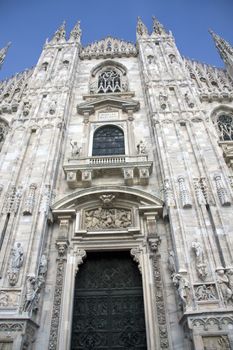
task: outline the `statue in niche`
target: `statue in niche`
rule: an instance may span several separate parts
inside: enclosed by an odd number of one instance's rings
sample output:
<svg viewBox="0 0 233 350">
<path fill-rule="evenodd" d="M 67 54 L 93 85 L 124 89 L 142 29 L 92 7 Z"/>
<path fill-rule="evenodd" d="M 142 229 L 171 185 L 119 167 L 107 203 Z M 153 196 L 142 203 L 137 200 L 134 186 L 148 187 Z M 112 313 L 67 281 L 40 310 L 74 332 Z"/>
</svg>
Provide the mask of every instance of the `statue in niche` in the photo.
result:
<svg viewBox="0 0 233 350">
<path fill-rule="evenodd" d="M 137 145 L 137 152 L 139 155 L 142 154 L 143 154 L 143 155 L 147 153 L 146 147 L 145 143 L 141 140 Z"/>
<path fill-rule="evenodd" d="M 167 106 L 167 104 L 168 96 L 165 94 L 161 92 L 159 94 L 159 100 L 161 109 L 165 110 Z"/>
<path fill-rule="evenodd" d="M 77 141 L 75 141 L 71 139 L 70 141 L 71 149 L 72 147 L 71 153 L 72 157 L 79 156 L 80 156 L 81 148 L 83 147 L 79 147 Z"/>
<path fill-rule="evenodd" d="M 195 254 L 195 262 L 197 273 L 200 279 L 205 280 L 207 276 L 207 272 L 206 268 L 207 266 L 205 257 L 203 249 L 200 243 L 197 239 L 196 240 L 192 242 L 192 248 Z"/>
<path fill-rule="evenodd" d="M 12 249 L 10 261 L 10 264 L 8 272 L 8 278 L 10 285 L 14 286 L 18 281 L 19 273 L 19 271 L 23 264 L 24 254 L 23 249 L 20 242 L 16 242 L 13 249 Z"/>
<path fill-rule="evenodd" d="M 51 115 L 55 114 L 57 102 L 56 101 L 52 101 L 50 104 L 49 108 L 49 112 Z"/>
<path fill-rule="evenodd" d="M 191 97 L 190 96 L 189 92 L 186 92 L 184 96 L 185 98 L 186 104 L 187 102 L 188 107 L 193 108 L 194 107 L 194 103 Z"/>
<path fill-rule="evenodd" d="M 183 306 L 184 308 L 189 304 L 190 300 L 190 285 L 188 280 L 178 273 L 173 276 L 173 283 L 175 287 L 176 287 Z"/>
<path fill-rule="evenodd" d="M 220 268 L 216 270 L 217 276 L 217 281 L 221 295 L 222 299 L 227 303 L 229 303 L 232 297 L 233 292 L 232 291 L 229 287 L 229 280 L 228 278 L 225 274 L 225 272 L 223 268 Z"/>
</svg>

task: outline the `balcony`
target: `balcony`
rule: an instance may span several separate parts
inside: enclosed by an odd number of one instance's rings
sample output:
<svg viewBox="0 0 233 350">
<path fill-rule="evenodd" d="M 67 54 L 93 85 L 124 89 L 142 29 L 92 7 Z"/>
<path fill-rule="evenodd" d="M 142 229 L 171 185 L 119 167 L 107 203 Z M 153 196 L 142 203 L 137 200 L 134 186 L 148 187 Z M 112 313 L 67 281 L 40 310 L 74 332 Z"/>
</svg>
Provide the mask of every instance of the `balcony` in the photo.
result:
<svg viewBox="0 0 233 350">
<path fill-rule="evenodd" d="M 67 183 L 70 188 L 83 187 L 87 187 L 91 186 L 93 181 L 98 178 L 104 176 L 121 176 L 124 180 L 125 184 L 130 186 L 136 184 L 147 185 L 152 171 L 153 162 L 148 160 L 148 155 L 141 155 L 129 156 L 125 155 L 109 156 L 95 156 L 83 158 L 81 157 L 77 157 L 69 158 L 67 163 L 63 167 L 66 177 Z"/>
</svg>

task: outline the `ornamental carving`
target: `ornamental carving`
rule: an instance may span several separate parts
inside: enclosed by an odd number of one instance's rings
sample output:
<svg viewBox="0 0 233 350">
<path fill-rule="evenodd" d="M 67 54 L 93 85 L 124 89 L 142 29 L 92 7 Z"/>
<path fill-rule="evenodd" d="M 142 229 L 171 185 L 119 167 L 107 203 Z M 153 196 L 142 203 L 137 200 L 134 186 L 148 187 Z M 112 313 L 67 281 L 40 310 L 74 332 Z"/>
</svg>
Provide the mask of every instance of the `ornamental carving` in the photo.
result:
<svg viewBox="0 0 233 350">
<path fill-rule="evenodd" d="M 7 192 L 6 195 L 3 207 L 3 214 L 12 213 L 16 214 L 18 210 L 22 195 L 22 188 L 20 187 L 16 188 L 16 186 L 12 185 Z"/>
<path fill-rule="evenodd" d="M 209 329 L 213 329 L 213 328 L 217 330 L 221 330 L 225 328 L 230 329 L 229 325 L 233 325 L 233 315 L 231 314 L 227 315 L 229 316 L 219 316 L 215 315 L 208 317 L 194 317 L 190 318 L 190 327 L 191 329 L 195 328 L 205 330 L 203 331 L 208 331 Z"/>
<path fill-rule="evenodd" d="M 141 273 L 142 273 L 141 260 L 141 255 L 142 251 L 141 248 L 137 247 L 136 248 L 132 248 L 130 251 L 131 256 L 132 256 L 134 261 L 138 264 L 138 268 L 140 272 Z"/>
<path fill-rule="evenodd" d="M 219 198 L 219 200 L 222 206 L 230 206 L 231 204 L 230 198 L 229 198 L 227 189 L 226 188 L 224 185 L 221 175 L 217 174 L 214 177 L 215 182 L 218 196 Z"/>
<path fill-rule="evenodd" d="M 179 176 L 178 178 L 178 182 L 179 186 L 180 194 L 181 203 L 183 208 L 190 208 L 192 207 L 192 203 L 190 194 L 187 187 L 185 179 L 183 176 Z"/>
<path fill-rule="evenodd" d="M 217 300 L 218 298 L 217 292 L 215 284 L 200 284 L 202 285 L 198 285 L 194 286 L 194 289 L 195 297 L 197 301 L 208 301 Z"/>
<path fill-rule="evenodd" d="M 110 37 L 108 37 L 104 39 L 94 43 L 90 44 L 82 49 L 80 53 L 80 58 L 83 59 L 104 58 L 119 57 L 133 57 L 137 56 L 137 50 L 134 44 L 121 40 Z"/>
<path fill-rule="evenodd" d="M 229 336 L 223 335 L 219 336 L 206 336 L 202 337 L 203 341 L 204 349 L 207 350 L 229 350 L 231 349 L 230 344 L 228 337 Z"/>
<path fill-rule="evenodd" d="M 35 195 L 37 187 L 37 185 L 33 183 L 33 184 L 30 185 L 28 193 L 25 201 L 24 204 L 23 214 L 26 215 L 32 215 L 33 210 L 35 202 Z"/>
<path fill-rule="evenodd" d="M 0 293 L 0 308 L 8 308 L 17 307 L 19 304 L 20 292 L 9 291 L 5 290 L 1 290 Z"/>
<path fill-rule="evenodd" d="M 111 209 L 98 207 L 100 208 L 96 209 L 88 210 L 85 211 L 85 227 L 87 230 L 112 229 L 118 229 L 116 228 L 122 229 L 127 228 L 132 225 L 132 218 L 131 211 L 126 209 L 122 209 L 112 208 Z"/>
</svg>

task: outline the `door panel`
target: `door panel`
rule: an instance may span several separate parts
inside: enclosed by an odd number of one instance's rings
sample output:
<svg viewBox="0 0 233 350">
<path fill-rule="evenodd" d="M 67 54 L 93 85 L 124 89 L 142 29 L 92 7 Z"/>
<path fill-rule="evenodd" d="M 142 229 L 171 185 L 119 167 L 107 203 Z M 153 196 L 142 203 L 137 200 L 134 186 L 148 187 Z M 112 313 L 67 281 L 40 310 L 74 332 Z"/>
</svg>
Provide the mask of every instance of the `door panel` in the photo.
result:
<svg viewBox="0 0 233 350">
<path fill-rule="evenodd" d="M 143 298 L 141 276 L 137 266 L 133 261 L 128 252 L 110 252 L 108 253 L 89 253 L 86 262 L 81 266 L 76 278 L 75 287 L 71 350 L 141 350 L 146 350 L 146 341 Z"/>
</svg>

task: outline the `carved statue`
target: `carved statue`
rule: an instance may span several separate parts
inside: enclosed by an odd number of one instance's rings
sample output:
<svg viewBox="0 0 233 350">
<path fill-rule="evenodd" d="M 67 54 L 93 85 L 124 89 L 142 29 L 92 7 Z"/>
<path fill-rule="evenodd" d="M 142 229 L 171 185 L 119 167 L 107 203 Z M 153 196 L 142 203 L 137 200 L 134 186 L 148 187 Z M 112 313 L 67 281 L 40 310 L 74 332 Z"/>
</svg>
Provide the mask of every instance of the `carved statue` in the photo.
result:
<svg viewBox="0 0 233 350">
<path fill-rule="evenodd" d="M 23 106 L 23 115 L 26 116 L 29 114 L 31 107 L 31 103 L 29 102 L 25 102 Z"/>
<path fill-rule="evenodd" d="M 197 239 L 196 240 L 192 242 L 192 248 L 195 254 L 195 260 L 196 268 L 198 275 L 201 278 L 199 279 L 205 280 L 205 279 L 207 275 L 206 264 L 206 260 L 205 258 L 203 249 L 200 243 Z"/>
<path fill-rule="evenodd" d="M 173 250 L 171 250 L 169 251 L 168 264 L 168 268 L 171 274 L 171 279 L 176 271 L 175 260 L 175 255 Z"/>
<path fill-rule="evenodd" d="M 147 152 L 145 143 L 141 140 L 137 145 L 137 152 L 139 155 L 142 154 L 146 154 Z"/>
<path fill-rule="evenodd" d="M 31 273 L 33 274 L 28 274 L 26 282 L 26 291 L 25 300 L 23 308 L 24 311 L 28 312 L 32 310 L 33 308 L 33 304 L 36 294 L 36 279 L 35 274 Z"/>
<path fill-rule="evenodd" d="M 44 276 L 46 275 L 47 271 L 47 259 L 45 255 L 43 254 L 41 257 L 41 258 L 39 266 L 39 270 L 38 274 Z"/>
<path fill-rule="evenodd" d="M 228 277 L 226 276 L 223 268 L 218 268 L 216 272 L 217 274 L 217 281 L 222 298 L 226 303 L 228 303 L 232 297 L 232 292 L 228 285 L 229 283 Z"/>
<path fill-rule="evenodd" d="M 81 151 L 81 148 L 83 147 L 79 147 L 77 141 L 71 140 L 70 139 L 70 144 L 72 149 L 71 152 L 72 156 L 79 156 Z"/>
<path fill-rule="evenodd" d="M 14 286 L 17 283 L 19 275 L 19 271 L 23 264 L 23 256 L 24 254 L 23 249 L 20 242 L 16 242 L 13 249 L 12 249 L 10 261 L 10 264 L 8 272 L 8 278 L 10 285 Z"/>
<path fill-rule="evenodd" d="M 178 273 L 173 276 L 173 283 L 177 289 L 179 296 L 184 307 L 185 307 L 189 304 L 190 294 L 190 285 L 188 280 Z"/>
</svg>

